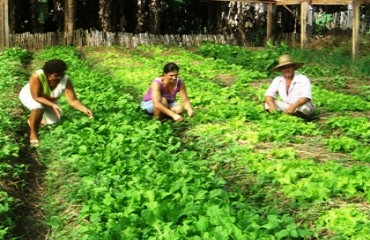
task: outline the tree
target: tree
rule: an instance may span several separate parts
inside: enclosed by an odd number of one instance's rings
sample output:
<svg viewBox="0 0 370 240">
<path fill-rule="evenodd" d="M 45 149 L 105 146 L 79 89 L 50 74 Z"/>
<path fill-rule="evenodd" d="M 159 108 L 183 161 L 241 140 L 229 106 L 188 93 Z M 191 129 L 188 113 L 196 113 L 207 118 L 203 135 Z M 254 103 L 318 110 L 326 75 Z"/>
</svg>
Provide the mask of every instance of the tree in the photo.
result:
<svg viewBox="0 0 370 240">
<path fill-rule="evenodd" d="M 159 0 L 150 0 L 148 4 L 149 4 L 149 32 L 153 34 L 160 34 L 160 26 L 161 14 L 163 10 L 163 4 L 162 6 L 163 1 Z"/>
<path fill-rule="evenodd" d="M 112 0 L 99 0 L 99 18 L 101 22 L 102 30 L 106 32 L 112 30 L 110 19 L 112 15 Z"/>
<path fill-rule="evenodd" d="M 136 19 L 137 21 L 135 29 L 135 33 L 139 33 L 143 32 L 143 28 L 145 23 L 145 18 L 146 14 L 145 9 L 145 1 L 143 0 L 137 0 L 136 6 L 137 4 Z"/>
<path fill-rule="evenodd" d="M 68 44 L 74 43 L 73 42 L 73 32 L 74 28 L 75 10 L 75 0 L 65 0 L 65 5 L 64 24 L 64 31 L 66 35 L 67 43 Z"/>
</svg>

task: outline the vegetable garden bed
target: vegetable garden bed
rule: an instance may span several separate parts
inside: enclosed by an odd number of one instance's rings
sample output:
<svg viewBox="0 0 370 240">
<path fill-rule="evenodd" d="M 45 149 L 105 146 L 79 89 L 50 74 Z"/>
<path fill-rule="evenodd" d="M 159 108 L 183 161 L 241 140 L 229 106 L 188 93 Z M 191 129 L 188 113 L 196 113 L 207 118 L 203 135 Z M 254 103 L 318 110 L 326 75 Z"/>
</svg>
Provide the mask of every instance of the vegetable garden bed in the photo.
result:
<svg viewBox="0 0 370 240">
<path fill-rule="evenodd" d="M 283 114 L 267 115 L 262 108 L 263 94 L 272 76 L 266 71 L 276 57 L 288 49 L 284 46 L 255 51 L 204 43 L 199 49 L 170 48 L 158 46 L 141 46 L 135 49 L 116 47 L 95 48 L 53 47 L 34 52 L 29 72 L 41 67 L 44 61 L 57 56 L 66 61 L 69 67 L 68 72 L 82 101 L 94 111 L 95 119 L 90 119 L 71 109 L 63 101 L 64 118 L 60 125 L 41 129 L 41 146 L 37 149 L 38 159 L 45 167 L 45 183 L 42 204 L 45 226 L 49 229 L 48 238 L 55 239 L 365 239 L 370 231 L 370 168 L 370 125 L 369 120 L 370 102 L 365 97 L 369 80 L 363 80 L 363 86 L 350 95 L 343 91 L 333 91 L 333 84 L 347 77 L 344 71 L 330 77 L 330 65 L 310 62 L 301 70 L 312 79 L 314 86 L 314 99 L 318 106 L 320 119 L 309 122 Z M 181 123 L 168 121 L 162 124 L 145 115 L 139 108 L 141 98 L 152 78 L 161 74 L 162 66 L 169 61 L 174 61 L 180 65 L 180 76 L 185 80 L 192 103 L 198 115 Z M 2 227 L 3 236 L 17 238 L 11 208 L 0 213 L 11 221 Z M 24 142 L 11 143 L 15 150 L 0 158 L 5 163 L 23 147 Z M 321 82 L 324 77 L 332 81 L 331 88 Z M 353 76 L 364 79 L 360 72 L 348 72 Z M 298 51 L 292 53 L 298 58 L 303 55 Z M 24 75 L 21 79 L 23 85 L 27 80 Z M 0 204 L 7 204 L 5 197 Z M 21 117 L 18 124 L 26 119 Z"/>
</svg>

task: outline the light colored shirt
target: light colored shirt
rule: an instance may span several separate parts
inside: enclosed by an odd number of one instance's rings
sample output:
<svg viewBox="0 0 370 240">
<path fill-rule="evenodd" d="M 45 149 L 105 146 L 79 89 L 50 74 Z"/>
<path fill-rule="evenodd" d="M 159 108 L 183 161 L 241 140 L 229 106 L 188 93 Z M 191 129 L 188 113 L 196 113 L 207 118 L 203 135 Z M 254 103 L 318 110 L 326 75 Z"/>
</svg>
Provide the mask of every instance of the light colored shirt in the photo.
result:
<svg viewBox="0 0 370 240">
<path fill-rule="evenodd" d="M 59 98 L 64 92 L 66 88 L 68 80 L 68 76 L 66 74 L 61 80 L 59 84 L 52 90 L 49 96 L 53 97 L 54 98 Z M 21 90 L 19 96 L 22 102 L 25 103 L 32 103 L 37 102 L 32 98 L 31 94 L 30 83 L 27 83 Z M 44 72 L 42 71 L 44 70 L 39 70 L 35 72 L 38 74 L 38 75 Z M 24 105 L 27 106 L 28 108 L 28 105 Z"/>
<path fill-rule="evenodd" d="M 266 91 L 265 96 L 270 96 L 276 98 L 280 95 L 281 100 L 289 104 L 296 102 L 300 98 L 304 97 L 308 98 L 312 100 L 312 92 L 311 83 L 309 79 L 304 75 L 297 73 L 295 73 L 294 77 L 287 92 L 286 85 L 286 81 L 283 76 L 278 76 L 274 78 L 270 86 Z"/>
</svg>

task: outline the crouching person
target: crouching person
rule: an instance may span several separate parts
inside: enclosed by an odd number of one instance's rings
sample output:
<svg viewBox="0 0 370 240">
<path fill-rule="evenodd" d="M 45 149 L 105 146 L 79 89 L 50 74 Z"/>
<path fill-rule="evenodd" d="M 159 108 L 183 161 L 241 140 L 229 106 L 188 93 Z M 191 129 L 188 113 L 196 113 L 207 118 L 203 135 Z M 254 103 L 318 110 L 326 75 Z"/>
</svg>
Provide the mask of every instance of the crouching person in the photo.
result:
<svg viewBox="0 0 370 240">
<path fill-rule="evenodd" d="M 163 72 L 162 76 L 153 79 L 141 103 L 141 108 L 149 114 L 154 116 L 161 121 L 168 117 L 172 118 L 175 121 L 180 122 L 184 120 L 181 114 L 186 110 L 189 117 L 193 117 L 195 113 L 193 109 L 189 100 L 185 84 L 178 76 L 179 71 L 179 67 L 174 63 L 170 62 L 164 66 Z M 180 97 L 183 107 L 176 102 L 176 96 L 179 92 Z"/>
<path fill-rule="evenodd" d="M 60 121 L 62 113 L 58 99 L 64 94 L 70 106 L 92 118 L 93 114 L 91 110 L 86 107 L 77 97 L 71 80 L 66 74 L 67 66 L 65 62 L 59 59 L 53 59 L 46 62 L 42 68 L 38 70 L 31 76 L 29 81 L 21 90 L 19 96 L 21 103 L 31 111 L 27 122 L 30 129 L 30 146 L 38 146 L 39 142 L 38 132 L 40 125 L 52 124 Z"/>
<path fill-rule="evenodd" d="M 281 75 L 274 78 L 265 95 L 265 109 L 269 112 L 279 111 L 307 119 L 311 117 L 316 109 L 312 99 L 312 95 L 311 82 L 306 76 L 296 72 L 294 72 L 304 64 L 302 63 L 292 61 L 290 55 L 283 55 L 279 57 L 278 65 L 273 68 L 272 70 L 281 72 Z"/>
</svg>

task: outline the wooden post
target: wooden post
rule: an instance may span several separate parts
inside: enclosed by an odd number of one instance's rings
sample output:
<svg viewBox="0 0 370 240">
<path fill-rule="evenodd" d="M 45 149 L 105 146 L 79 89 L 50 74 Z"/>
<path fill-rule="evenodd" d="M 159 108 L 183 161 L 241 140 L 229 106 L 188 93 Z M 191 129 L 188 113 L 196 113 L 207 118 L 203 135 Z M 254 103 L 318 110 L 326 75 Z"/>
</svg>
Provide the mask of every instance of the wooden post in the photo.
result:
<svg viewBox="0 0 370 240">
<path fill-rule="evenodd" d="M 5 33 L 4 12 L 5 14 L 4 5 L 4 0 L 0 0 L 0 50 L 2 50 L 4 48 L 5 44 L 5 40 L 4 35 L 5 37 Z"/>
<path fill-rule="evenodd" d="M 64 32 L 66 36 L 66 44 L 72 44 L 73 42 L 74 21 L 75 15 L 75 11 L 74 0 L 65 0 L 65 4 L 64 21 Z"/>
<path fill-rule="evenodd" d="M 272 40 L 272 21 L 273 23 L 272 19 L 273 15 L 272 10 L 273 6 L 272 3 L 268 3 L 267 6 L 267 17 L 266 15 L 267 21 L 267 29 L 266 38 L 266 42 Z"/>
<path fill-rule="evenodd" d="M 305 46 L 307 42 L 307 25 L 308 7 L 308 3 L 305 1 L 304 0 L 301 4 L 301 16 L 300 20 L 301 24 L 301 38 L 300 36 L 301 44 L 301 45 L 302 50 Z"/>
<path fill-rule="evenodd" d="M 5 49 L 3 48 L 9 47 L 9 27 L 8 8 L 8 0 L 0 0 L 0 50 Z"/>
<path fill-rule="evenodd" d="M 360 16 L 360 3 L 357 1 L 353 1 L 353 14 L 352 25 L 353 23 L 352 32 L 352 60 L 355 61 L 358 59 L 358 51 L 359 33 L 359 28 L 360 20 L 359 22 Z"/>
</svg>

